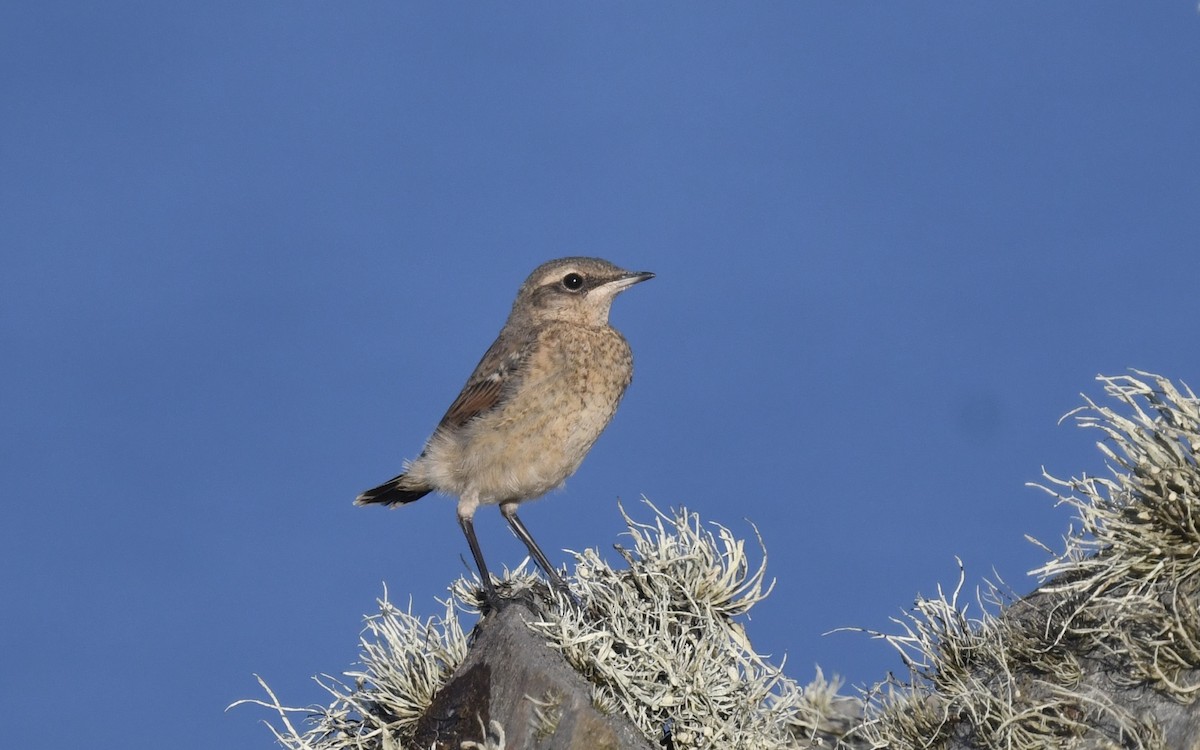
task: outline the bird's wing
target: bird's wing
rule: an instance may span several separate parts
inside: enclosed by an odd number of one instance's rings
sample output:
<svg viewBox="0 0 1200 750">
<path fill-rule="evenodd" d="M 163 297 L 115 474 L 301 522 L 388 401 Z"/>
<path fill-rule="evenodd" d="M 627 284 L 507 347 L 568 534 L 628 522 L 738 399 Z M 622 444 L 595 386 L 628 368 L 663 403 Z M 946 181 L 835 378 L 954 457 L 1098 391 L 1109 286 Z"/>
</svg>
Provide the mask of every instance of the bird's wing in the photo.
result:
<svg viewBox="0 0 1200 750">
<path fill-rule="evenodd" d="M 497 407 L 514 388 L 528 357 L 531 347 L 527 341 L 516 341 L 502 335 L 489 348 L 457 397 L 439 423 L 439 428 L 460 426 L 475 417 Z"/>
</svg>

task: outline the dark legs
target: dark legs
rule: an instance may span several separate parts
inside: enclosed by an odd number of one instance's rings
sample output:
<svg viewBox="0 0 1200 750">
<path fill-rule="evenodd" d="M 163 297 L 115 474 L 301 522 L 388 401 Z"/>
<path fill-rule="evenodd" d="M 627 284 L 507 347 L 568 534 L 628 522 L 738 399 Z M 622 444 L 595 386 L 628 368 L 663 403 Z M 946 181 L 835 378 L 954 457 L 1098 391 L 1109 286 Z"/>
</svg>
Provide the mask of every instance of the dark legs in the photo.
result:
<svg viewBox="0 0 1200 750">
<path fill-rule="evenodd" d="M 567 586 L 536 543 L 523 523 L 516 515 L 517 503 L 502 503 L 500 509 L 503 516 L 519 539 L 524 543 L 533 558 L 548 578 L 552 587 L 558 592 L 568 596 L 571 600 L 576 601 Z M 466 537 L 488 599 L 489 605 L 496 606 L 499 600 L 486 564 L 473 527 L 473 514 L 478 505 L 474 498 L 464 498 L 458 508 L 458 517 L 460 525 Z"/>
<path fill-rule="evenodd" d="M 546 575 L 554 589 L 559 592 L 573 598 L 567 586 L 532 537 L 523 523 L 516 514 L 517 503 L 505 503 L 500 506 L 501 513 L 517 536 L 525 545 L 530 553 Z"/>
<path fill-rule="evenodd" d="M 459 521 L 467 540 L 482 581 L 487 593 L 489 603 L 497 602 L 498 598 L 480 548 L 474 531 L 472 518 L 459 515 Z"/>
</svg>

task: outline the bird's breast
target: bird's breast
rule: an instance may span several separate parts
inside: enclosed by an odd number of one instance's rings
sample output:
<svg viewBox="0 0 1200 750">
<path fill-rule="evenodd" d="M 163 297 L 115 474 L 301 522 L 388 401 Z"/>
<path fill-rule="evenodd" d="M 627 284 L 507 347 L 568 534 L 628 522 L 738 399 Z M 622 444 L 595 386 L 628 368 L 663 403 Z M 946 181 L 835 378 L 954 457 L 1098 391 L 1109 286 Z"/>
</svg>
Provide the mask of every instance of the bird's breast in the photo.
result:
<svg viewBox="0 0 1200 750">
<path fill-rule="evenodd" d="M 500 407 L 472 422 L 461 447 L 464 480 L 474 484 L 484 503 L 538 497 L 558 486 L 575 471 L 612 417 L 632 377 L 632 356 L 626 340 L 612 328 L 594 329 L 565 325 L 552 325 L 539 332 L 516 387 Z"/>
</svg>

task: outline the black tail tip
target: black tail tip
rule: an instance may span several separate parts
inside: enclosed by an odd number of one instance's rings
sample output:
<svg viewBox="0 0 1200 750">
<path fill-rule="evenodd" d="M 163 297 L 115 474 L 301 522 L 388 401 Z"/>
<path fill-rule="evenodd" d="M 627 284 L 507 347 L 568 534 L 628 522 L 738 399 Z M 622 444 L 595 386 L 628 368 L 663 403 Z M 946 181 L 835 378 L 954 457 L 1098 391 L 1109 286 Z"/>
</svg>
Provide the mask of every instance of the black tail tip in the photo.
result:
<svg viewBox="0 0 1200 750">
<path fill-rule="evenodd" d="M 354 501 L 354 505 L 382 504 L 392 506 L 409 503 L 419 499 L 429 493 L 430 489 L 423 488 L 419 489 L 403 488 L 399 485 L 402 475 L 384 484 L 361 493 Z"/>
</svg>

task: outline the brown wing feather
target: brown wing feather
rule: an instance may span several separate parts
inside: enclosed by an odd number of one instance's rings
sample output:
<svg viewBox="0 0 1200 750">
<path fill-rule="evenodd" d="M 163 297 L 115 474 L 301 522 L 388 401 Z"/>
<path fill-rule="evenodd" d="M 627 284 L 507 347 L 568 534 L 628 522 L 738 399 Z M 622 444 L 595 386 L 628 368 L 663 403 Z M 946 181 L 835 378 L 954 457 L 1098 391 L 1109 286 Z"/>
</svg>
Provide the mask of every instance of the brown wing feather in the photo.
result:
<svg viewBox="0 0 1200 750">
<path fill-rule="evenodd" d="M 451 405 L 442 419 L 439 426 L 444 427 L 460 426 L 479 414 L 494 408 L 501 398 L 502 384 L 500 379 L 476 382 L 468 384 Z"/>
<path fill-rule="evenodd" d="M 442 418 L 438 428 L 460 426 L 475 417 L 497 407 L 514 387 L 528 353 L 528 346 L 501 337 L 496 340 L 482 358 L 460 393 Z"/>
</svg>

